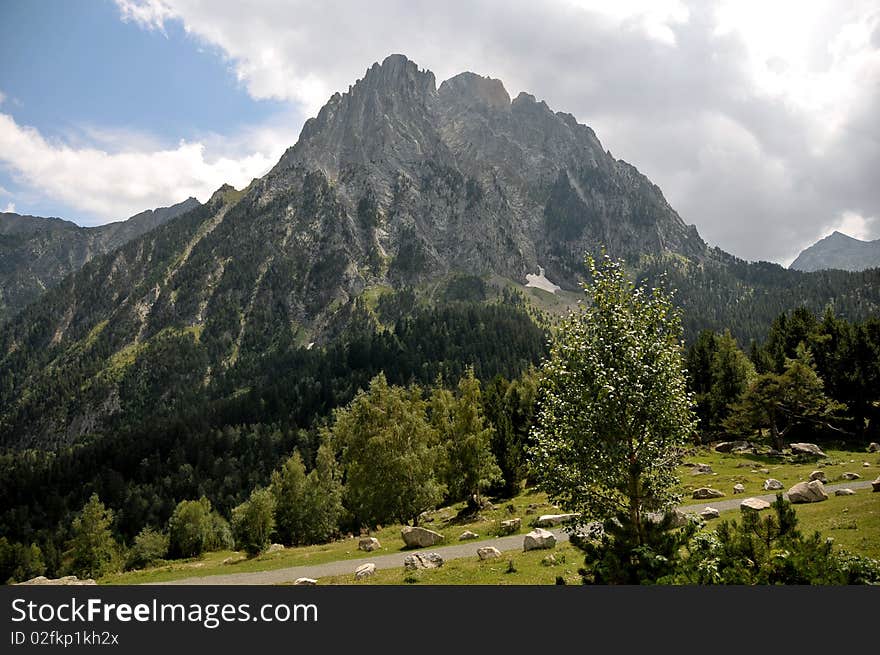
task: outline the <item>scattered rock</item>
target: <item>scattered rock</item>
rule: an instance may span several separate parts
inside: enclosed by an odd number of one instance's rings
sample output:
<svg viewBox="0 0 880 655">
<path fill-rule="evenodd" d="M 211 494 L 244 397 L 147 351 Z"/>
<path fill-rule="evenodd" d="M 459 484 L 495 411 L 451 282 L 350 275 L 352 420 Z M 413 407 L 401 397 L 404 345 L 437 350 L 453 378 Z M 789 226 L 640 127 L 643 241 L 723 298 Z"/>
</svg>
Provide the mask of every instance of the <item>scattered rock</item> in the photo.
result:
<svg viewBox="0 0 880 655">
<path fill-rule="evenodd" d="M 467 530 L 461 534 L 457 540 L 462 541 L 476 539 L 480 536 L 478 534 L 469 530 Z"/>
<path fill-rule="evenodd" d="M 863 462 L 862 466 L 868 468 L 866 467 L 870 467 L 872 465 L 868 462 Z"/>
<path fill-rule="evenodd" d="M 762 474 L 769 474 L 770 470 L 765 468 L 761 468 L 757 470 L 759 471 L 758 472 Z"/>
<path fill-rule="evenodd" d="M 700 517 L 707 520 L 717 518 L 721 515 L 718 509 L 711 507 L 707 507 L 699 513 Z"/>
<path fill-rule="evenodd" d="M 294 583 L 295 586 L 313 586 L 317 585 L 317 580 L 312 578 L 304 577 L 300 577 L 295 580 Z"/>
<path fill-rule="evenodd" d="M 725 453 L 749 450 L 754 446 L 749 441 L 732 441 L 730 442 L 721 442 L 714 447 L 715 451 L 721 453 Z"/>
<path fill-rule="evenodd" d="M 856 480 L 861 478 L 861 475 L 858 474 L 853 472 L 844 472 L 841 476 L 841 478 L 850 481 Z"/>
<path fill-rule="evenodd" d="M 825 484 L 828 482 L 824 471 L 820 470 L 816 470 L 811 473 L 809 477 L 809 481 L 813 481 L 817 480 Z"/>
<path fill-rule="evenodd" d="M 828 456 L 816 445 L 811 443 L 793 443 L 789 445 L 793 454 L 811 455 L 812 456 L 824 457 Z"/>
<path fill-rule="evenodd" d="M 97 585 L 94 579 L 80 579 L 76 576 L 70 575 L 55 579 L 51 579 L 44 576 L 39 576 L 17 584 L 24 585 L 65 585 L 80 586 Z"/>
<path fill-rule="evenodd" d="M 376 569 L 376 565 L 373 563 L 366 563 L 356 568 L 355 573 L 355 580 L 361 580 L 371 576 L 375 573 Z"/>
<path fill-rule="evenodd" d="M 733 490 L 734 494 L 738 494 L 743 493 L 745 492 L 745 488 L 743 484 L 739 483 L 738 483 L 734 485 Z"/>
<path fill-rule="evenodd" d="M 231 556 L 222 560 L 222 565 L 229 565 L 237 563 L 242 561 L 247 558 L 240 556 Z"/>
<path fill-rule="evenodd" d="M 358 549 L 367 552 L 372 552 L 381 548 L 380 542 L 377 538 L 373 537 L 362 537 L 359 541 L 358 545 Z"/>
<path fill-rule="evenodd" d="M 286 550 L 283 544 L 273 543 L 266 549 L 265 554 L 269 554 Z"/>
<path fill-rule="evenodd" d="M 871 442 L 866 450 L 870 453 L 880 453 L 880 443 L 875 442 Z"/>
<path fill-rule="evenodd" d="M 769 491 L 784 489 L 784 485 L 778 480 L 770 478 L 764 481 L 763 485 L 763 489 Z"/>
<path fill-rule="evenodd" d="M 405 570 L 410 571 L 422 569 L 432 569 L 441 567 L 444 563 L 443 557 L 434 551 L 429 553 L 416 553 L 405 557 L 404 562 L 404 566 Z"/>
<path fill-rule="evenodd" d="M 693 466 L 692 474 L 696 475 L 703 474 L 712 474 L 713 470 L 711 466 L 707 464 L 703 463 L 699 463 Z"/>
<path fill-rule="evenodd" d="M 443 541 L 445 537 L 439 533 L 422 527 L 404 526 L 401 531 L 401 536 L 407 547 L 413 548 L 414 547 L 423 548 L 433 546 Z"/>
<path fill-rule="evenodd" d="M 676 508 L 666 513 L 663 517 L 671 516 L 671 520 L 670 525 L 674 528 L 682 527 L 689 522 L 687 515 L 680 510 Z"/>
<path fill-rule="evenodd" d="M 880 492 L 880 478 L 879 476 L 876 480 L 872 481 L 872 491 L 875 492 Z"/>
<path fill-rule="evenodd" d="M 477 550 L 477 554 L 480 560 L 483 561 L 487 560 L 501 557 L 501 551 L 494 547 L 490 546 L 485 546 L 487 547 L 482 547 Z"/>
<path fill-rule="evenodd" d="M 759 511 L 771 508 L 770 503 L 762 499 L 753 497 L 743 500 L 740 505 L 741 511 Z"/>
<path fill-rule="evenodd" d="M 556 537 L 550 532 L 541 528 L 537 528 L 525 535 L 523 545 L 523 551 L 554 548 L 556 544 Z"/>
<path fill-rule="evenodd" d="M 789 489 L 787 493 L 789 501 L 793 503 L 803 503 L 820 502 L 828 499 L 828 495 L 824 492 L 824 486 L 822 482 L 818 480 L 814 480 L 809 482 L 799 482 Z"/>
<path fill-rule="evenodd" d="M 551 514 L 539 516 L 532 524 L 535 527 L 541 527 L 543 528 L 561 525 L 562 523 L 578 516 L 576 513 L 569 513 L 567 514 Z"/>
<path fill-rule="evenodd" d="M 695 499 L 711 499 L 724 497 L 726 495 L 724 493 L 718 490 L 711 488 L 706 487 L 702 487 L 697 489 L 693 491 L 692 497 Z"/>
<path fill-rule="evenodd" d="M 509 535 L 514 534 L 521 529 L 521 519 L 519 518 L 512 519 L 501 521 L 498 531 L 499 535 Z"/>
<path fill-rule="evenodd" d="M 848 496 L 855 495 L 855 493 L 852 489 L 846 488 L 840 488 L 835 490 L 835 496 Z"/>
</svg>

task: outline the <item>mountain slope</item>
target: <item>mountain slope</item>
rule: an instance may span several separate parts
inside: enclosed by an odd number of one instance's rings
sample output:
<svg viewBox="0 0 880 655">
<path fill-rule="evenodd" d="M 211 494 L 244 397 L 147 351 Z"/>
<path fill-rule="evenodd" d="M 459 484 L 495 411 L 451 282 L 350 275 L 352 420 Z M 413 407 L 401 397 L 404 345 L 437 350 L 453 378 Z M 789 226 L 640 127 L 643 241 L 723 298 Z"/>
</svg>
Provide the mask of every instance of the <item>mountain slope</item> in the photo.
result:
<svg viewBox="0 0 880 655">
<path fill-rule="evenodd" d="M 836 231 L 802 251 L 789 267 L 793 270 L 806 271 L 814 271 L 830 269 L 835 269 L 851 271 L 862 271 L 866 269 L 880 267 L 880 239 L 872 241 L 862 241 Z"/>
<path fill-rule="evenodd" d="M 407 320 L 415 320 L 442 348 L 442 359 L 460 364 L 475 356 L 473 345 L 449 340 L 476 334 L 509 347 L 504 367 L 486 366 L 487 375 L 535 362 L 541 335 L 530 332 L 525 306 L 509 290 L 525 291 L 526 276 L 544 267 L 546 278 L 565 289 L 576 289 L 583 272 L 583 255 L 604 246 L 612 256 L 625 258 L 635 273 L 679 287 L 689 335 L 704 327 L 730 328 L 743 339 L 759 337 L 779 311 L 801 303 L 822 308 L 828 301 L 856 318 L 880 304 L 880 280 L 870 275 L 796 273 L 771 265 L 751 265 L 705 245 L 693 226 L 686 226 L 655 185 L 632 166 L 606 153 L 592 130 L 524 93 L 511 101 L 501 82 L 465 72 L 437 86 L 433 75 L 398 54 L 372 67 L 347 93 L 334 95 L 270 172 L 239 192 L 225 185 L 206 203 L 86 264 L 0 328 L 0 445 L 49 447 L 97 435 L 256 393 L 262 383 L 293 375 L 289 388 L 334 399 L 317 379 L 296 380 L 299 349 L 361 339 L 364 352 L 394 353 L 415 376 L 443 372 L 428 361 L 440 350 L 410 336 Z M 462 300 L 488 301 L 502 308 L 490 312 L 442 310 Z M 268 398 L 256 396 L 253 406 L 285 406 L 276 386 Z M 337 380 L 358 357 L 345 354 Z M 298 417 L 302 428 L 315 418 Z M 435 314 L 417 313 L 439 305 Z"/>
<path fill-rule="evenodd" d="M 199 205 L 194 197 L 174 205 L 142 212 L 126 220 L 94 227 L 82 227 L 63 219 L 28 216 L 11 213 L 0 213 L 0 323 L 7 320 L 68 274 L 78 270 L 92 258 L 108 252 Z"/>
</svg>

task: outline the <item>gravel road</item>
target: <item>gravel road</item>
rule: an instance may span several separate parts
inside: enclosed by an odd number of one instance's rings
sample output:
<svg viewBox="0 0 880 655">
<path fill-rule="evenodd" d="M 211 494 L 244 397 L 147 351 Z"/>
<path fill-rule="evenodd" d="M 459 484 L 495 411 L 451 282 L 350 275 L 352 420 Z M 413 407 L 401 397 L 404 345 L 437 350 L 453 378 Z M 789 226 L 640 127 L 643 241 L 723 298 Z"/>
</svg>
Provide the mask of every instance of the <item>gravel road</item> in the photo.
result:
<svg viewBox="0 0 880 655">
<path fill-rule="evenodd" d="M 224 574 L 188 578 L 156 584 L 169 585 L 274 585 L 291 582 L 301 577 L 318 578 L 330 576 L 352 574 L 357 567 L 368 562 L 374 563 L 377 569 L 384 569 L 402 567 L 406 556 L 415 552 L 425 552 L 415 550 L 368 557 L 256 572 Z M 425 551 L 437 552 L 446 560 L 476 556 L 476 549 L 491 545 L 501 551 L 521 551 L 524 535 L 519 535 L 477 540 L 429 549 Z M 739 508 L 740 503 L 748 496 L 739 495 L 728 499 L 709 500 L 696 504 L 683 505 L 678 508 L 687 513 L 700 511 L 709 505 L 721 511 Z M 859 480 L 840 484 L 826 485 L 826 490 L 831 496 L 837 488 L 863 489 L 872 486 L 870 481 Z M 551 530 L 560 542 L 568 541 L 568 535 L 562 529 Z M 775 501 L 776 493 L 756 496 L 770 502 Z"/>
</svg>

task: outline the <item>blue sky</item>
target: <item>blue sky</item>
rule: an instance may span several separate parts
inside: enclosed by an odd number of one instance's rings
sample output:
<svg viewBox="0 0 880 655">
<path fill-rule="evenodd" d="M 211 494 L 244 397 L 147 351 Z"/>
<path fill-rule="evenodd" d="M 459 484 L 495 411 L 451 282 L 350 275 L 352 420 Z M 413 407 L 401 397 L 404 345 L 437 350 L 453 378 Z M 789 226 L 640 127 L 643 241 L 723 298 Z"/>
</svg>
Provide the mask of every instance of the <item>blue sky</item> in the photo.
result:
<svg viewBox="0 0 880 655">
<path fill-rule="evenodd" d="M 163 31 L 142 29 L 137 23 L 121 21 L 119 8 L 110 0 L 42 2 L 27 0 L 3 0 L 0 4 L 0 92 L 5 97 L 0 111 L 11 116 L 18 125 L 34 128 L 46 139 L 81 147 L 95 145 L 112 152 L 134 145 L 150 149 L 173 148 L 182 140 L 197 140 L 209 135 L 228 135 L 290 116 L 298 122 L 295 109 L 285 101 L 252 98 L 219 48 L 188 36 L 179 22 L 170 22 Z M 9 167 L 0 165 L 0 210 L 13 203 L 18 211 L 41 215 L 56 215 L 87 224 L 107 221 L 107 213 L 74 206 L 64 200 L 32 188 Z M 184 199 L 168 196 L 168 204 Z"/>
<path fill-rule="evenodd" d="M 880 123 L 880 8 L 875 0 L 599 0 L 477 0 L 462 3 L 418 2 L 411 0 L 55 0 L 0 0 L 0 210 L 64 217 L 86 225 L 122 219 L 144 209 L 171 204 L 192 195 L 203 201 L 224 182 L 240 188 L 266 172 L 296 139 L 304 120 L 317 112 L 334 91 L 345 91 L 372 63 L 401 52 L 442 80 L 466 70 L 501 79 L 512 97 L 525 90 L 593 128 L 606 149 L 633 164 L 660 186 L 673 208 L 709 242 L 743 258 L 790 262 L 802 248 L 837 229 L 863 240 L 880 238 Z"/>
</svg>

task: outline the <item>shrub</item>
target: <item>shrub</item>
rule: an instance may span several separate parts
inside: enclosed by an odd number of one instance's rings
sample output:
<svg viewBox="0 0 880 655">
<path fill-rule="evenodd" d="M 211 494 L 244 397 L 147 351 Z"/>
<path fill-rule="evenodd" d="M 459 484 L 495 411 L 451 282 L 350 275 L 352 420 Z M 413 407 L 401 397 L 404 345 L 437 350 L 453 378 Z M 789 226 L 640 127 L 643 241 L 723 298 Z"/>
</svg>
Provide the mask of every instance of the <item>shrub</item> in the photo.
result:
<svg viewBox="0 0 880 655">
<path fill-rule="evenodd" d="M 163 559 L 167 556 L 169 547 L 169 536 L 146 526 L 135 538 L 127 558 L 126 569 L 136 569 L 150 566 Z"/>
</svg>

